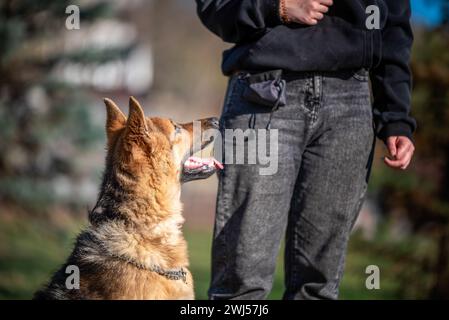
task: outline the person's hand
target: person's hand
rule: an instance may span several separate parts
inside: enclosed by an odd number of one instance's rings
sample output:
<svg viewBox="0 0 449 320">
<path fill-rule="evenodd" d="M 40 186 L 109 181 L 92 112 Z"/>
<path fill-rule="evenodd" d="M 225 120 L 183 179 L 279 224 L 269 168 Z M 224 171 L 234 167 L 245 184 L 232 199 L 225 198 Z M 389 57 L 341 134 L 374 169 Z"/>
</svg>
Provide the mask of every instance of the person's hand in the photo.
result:
<svg viewBox="0 0 449 320">
<path fill-rule="evenodd" d="M 333 0 L 284 0 L 285 8 L 285 12 L 287 16 L 291 22 L 296 23 L 311 25 L 316 25 L 319 20 L 323 19 L 324 13 L 328 12 L 329 8 L 333 3 Z"/>
<path fill-rule="evenodd" d="M 404 170 L 408 167 L 414 154 L 415 148 L 411 140 L 404 136 L 393 136 L 388 138 L 387 137 L 386 145 L 390 155 L 389 157 L 385 157 L 384 160 L 387 165 L 392 168 Z"/>
</svg>

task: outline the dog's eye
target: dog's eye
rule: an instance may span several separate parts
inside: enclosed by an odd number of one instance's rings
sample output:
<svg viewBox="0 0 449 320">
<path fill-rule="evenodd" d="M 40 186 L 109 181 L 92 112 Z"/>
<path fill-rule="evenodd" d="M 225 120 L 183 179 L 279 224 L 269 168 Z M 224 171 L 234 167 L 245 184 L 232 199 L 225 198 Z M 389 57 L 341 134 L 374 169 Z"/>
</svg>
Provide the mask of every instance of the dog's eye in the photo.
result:
<svg viewBox="0 0 449 320">
<path fill-rule="evenodd" d="M 180 126 L 176 125 L 175 126 L 175 134 L 180 134 L 182 129 Z"/>
</svg>

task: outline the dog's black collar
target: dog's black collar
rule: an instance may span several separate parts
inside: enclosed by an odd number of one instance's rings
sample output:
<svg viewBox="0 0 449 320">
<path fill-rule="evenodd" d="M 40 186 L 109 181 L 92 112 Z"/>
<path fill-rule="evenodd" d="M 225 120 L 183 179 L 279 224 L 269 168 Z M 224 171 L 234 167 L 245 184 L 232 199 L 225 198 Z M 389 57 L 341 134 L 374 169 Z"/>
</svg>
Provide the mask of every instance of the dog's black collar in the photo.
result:
<svg viewBox="0 0 449 320">
<path fill-rule="evenodd" d="M 123 261 L 133 265 L 139 269 L 151 271 L 165 277 L 170 280 L 181 280 L 187 284 L 187 272 L 181 267 L 178 269 L 171 269 L 165 270 L 159 266 L 155 265 L 147 266 L 134 260 L 124 256 L 117 255 L 110 253 L 107 254 L 112 257 Z"/>
<path fill-rule="evenodd" d="M 181 280 L 187 284 L 187 272 L 181 267 L 177 269 L 171 269 L 165 270 L 159 266 L 155 265 L 147 266 L 141 263 L 123 255 L 114 254 L 109 252 L 99 241 L 96 241 L 99 246 L 103 252 L 107 255 L 111 257 L 128 263 L 140 269 L 154 272 L 160 275 L 165 277 L 170 280 Z"/>
<path fill-rule="evenodd" d="M 159 266 L 155 265 L 147 266 L 141 263 L 127 257 L 113 254 L 108 252 L 108 255 L 114 258 L 119 259 L 123 261 L 133 265 L 139 269 L 151 271 L 165 277 L 170 280 L 181 280 L 187 284 L 187 278 L 186 280 L 187 273 L 182 267 L 178 269 L 171 269 L 165 270 Z"/>
<path fill-rule="evenodd" d="M 150 269 L 152 271 L 171 280 L 183 280 L 184 283 L 188 283 L 186 278 L 187 274 L 182 267 L 178 269 L 164 270 L 158 266 L 157 265 L 153 265 Z"/>
</svg>

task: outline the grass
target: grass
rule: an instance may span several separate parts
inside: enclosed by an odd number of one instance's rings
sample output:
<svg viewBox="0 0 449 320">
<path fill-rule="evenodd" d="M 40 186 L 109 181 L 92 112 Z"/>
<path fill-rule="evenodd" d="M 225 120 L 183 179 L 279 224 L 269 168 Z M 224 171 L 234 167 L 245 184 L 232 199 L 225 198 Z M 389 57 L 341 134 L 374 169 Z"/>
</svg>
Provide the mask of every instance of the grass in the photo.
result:
<svg viewBox="0 0 449 320">
<path fill-rule="evenodd" d="M 372 254 L 362 246 L 362 241 L 358 236 L 354 236 L 348 255 L 345 275 L 342 282 L 340 290 L 340 299 L 397 299 L 400 286 L 396 278 L 396 270 L 393 269 L 395 262 L 381 255 Z M 187 230 L 185 234 L 189 244 L 189 249 L 191 264 L 191 268 L 194 276 L 196 296 L 197 299 L 206 299 L 209 282 L 210 266 L 210 256 L 212 235 L 208 232 L 204 231 L 199 231 Z M 269 299 L 281 299 L 284 291 L 283 278 L 283 267 L 282 254 L 281 252 L 278 262 L 275 274 L 274 283 Z M 364 284 L 368 275 L 364 272 L 369 265 L 377 265 L 381 270 L 381 286 L 380 290 L 368 290 Z"/>
<path fill-rule="evenodd" d="M 16 219 L 2 220 L 0 223 L 0 299 L 30 299 L 35 291 L 65 259 L 70 251 L 77 229 L 75 225 L 69 228 L 65 228 L 61 229 L 47 226 L 48 224 L 35 220 L 32 221 Z"/>
<path fill-rule="evenodd" d="M 81 228 L 81 224 L 74 222 L 57 227 L 45 221 L 13 218 L 5 219 L 0 216 L 0 299 L 30 299 L 37 288 L 49 278 L 52 273 L 65 260 L 71 249 L 74 238 Z M 369 243 L 364 243 L 355 236 L 350 247 L 345 275 L 341 287 L 340 299 L 397 299 L 401 284 L 398 280 L 398 274 L 401 270 L 395 261 L 388 257 L 370 252 Z M 196 295 L 197 299 L 206 299 L 209 282 L 210 266 L 211 233 L 206 231 L 186 230 L 185 234 L 189 244 L 191 267 L 194 276 Z M 381 290 L 368 290 L 365 286 L 366 275 L 365 270 L 366 266 L 375 264 L 381 268 Z M 278 299 L 282 297 L 283 287 L 282 262 L 280 258 L 276 272 L 273 289 L 269 297 L 271 299 Z"/>
<path fill-rule="evenodd" d="M 199 230 L 186 230 L 185 235 L 189 245 L 189 250 L 191 269 L 194 277 L 195 285 L 196 299 L 207 299 L 207 292 L 210 278 L 210 258 L 212 235 L 210 232 Z M 279 259 L 278 267 L 276 268 L 275 279 L 272 292 L 268 299 L 279 299 L 282 297 L 283 289 L 283 275 L 282 271 L 281 260 Z"/>
</svg>

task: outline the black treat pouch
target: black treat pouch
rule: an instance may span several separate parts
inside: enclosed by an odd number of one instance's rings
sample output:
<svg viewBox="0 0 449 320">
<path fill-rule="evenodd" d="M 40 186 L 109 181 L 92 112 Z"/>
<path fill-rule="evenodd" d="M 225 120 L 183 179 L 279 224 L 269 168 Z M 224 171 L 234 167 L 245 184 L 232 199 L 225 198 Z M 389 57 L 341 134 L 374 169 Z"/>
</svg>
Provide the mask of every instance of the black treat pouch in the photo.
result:
<svg viewBox="0 0 449 320">
<path fill-rule="evenodd" d="M 285 90 L 286 86 L 286 82 L 281 78 L 282 74 L 282 70 L 275 70 L 254 74 L 249 74 L 244 77 L 248 84 L 243 91 L 242 98 L 249 102 L 273 108 L 277 108 L 286 104 L 286 95 Z"/>
</svg>

